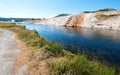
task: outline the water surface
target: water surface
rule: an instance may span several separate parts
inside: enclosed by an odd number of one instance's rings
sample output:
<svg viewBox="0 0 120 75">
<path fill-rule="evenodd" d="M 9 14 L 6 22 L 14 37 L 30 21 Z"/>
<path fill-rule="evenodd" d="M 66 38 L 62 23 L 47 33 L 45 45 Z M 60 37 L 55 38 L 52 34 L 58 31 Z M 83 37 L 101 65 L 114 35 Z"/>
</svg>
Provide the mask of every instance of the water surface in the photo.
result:
<svg viewBox="0 0 120 75">
<path fill-rule="evenodd" d="M 54 42 L 58 42 L 61 43 L 61 44 L 65 49 L 70 51 L 72 52 L 76 52 L 80 51 L 78 52 L 84 53 L 90 56 L 101 60 L 105 60 L 109 62 L 110 63 L 115 64 L 120 66 L 120 31 L 112 30 L 99 29 L 83 28 L 79 28 L 75 27 L 77 28 L 65 27 L 61 27 L 53 26 L 41 25 L 26 23 L 21 23 L 26 26 L 27 29 L 32 30 L 36 30 L 39 34 L 39 35 L 47 40 L 48 40 L 54 43 Z"/>
</svg>

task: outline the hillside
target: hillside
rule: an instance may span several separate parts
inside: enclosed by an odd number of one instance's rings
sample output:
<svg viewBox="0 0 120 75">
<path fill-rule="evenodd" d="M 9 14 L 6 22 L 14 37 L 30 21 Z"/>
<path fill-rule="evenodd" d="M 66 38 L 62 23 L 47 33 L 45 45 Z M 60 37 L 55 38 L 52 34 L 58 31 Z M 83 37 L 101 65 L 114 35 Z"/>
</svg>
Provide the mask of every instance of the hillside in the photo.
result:
<svg viewBox="0 0 120 75">
<path fill-rule="evenodd" d="M 70 16 L 62 16 L 58 17 L 55 17 L 43 20 L 40 22 L 39 23 L 39 24 L 52 25 L 58 25 L 56 26 L 60 25 L 58 26 L 64 26 L 68 20 Z"/>
<path fill-rule="evenodd" d="M 75 15 L 71 15 L 65 16 L 55 17 L 43 20 L 39 22 L 39 24 L 50 25 L 64 26 L 73 27 L 77 27 L 75 26 L 80 27 L 94 28 L 98 28 L 113 29 L 120 29 L 120 11 L 118 10 L 107 10 L 109 11 L 105 10 L 106 11 L 102 10 L 98 10 L 100 11 L 85 13 Z"/>
</svg>

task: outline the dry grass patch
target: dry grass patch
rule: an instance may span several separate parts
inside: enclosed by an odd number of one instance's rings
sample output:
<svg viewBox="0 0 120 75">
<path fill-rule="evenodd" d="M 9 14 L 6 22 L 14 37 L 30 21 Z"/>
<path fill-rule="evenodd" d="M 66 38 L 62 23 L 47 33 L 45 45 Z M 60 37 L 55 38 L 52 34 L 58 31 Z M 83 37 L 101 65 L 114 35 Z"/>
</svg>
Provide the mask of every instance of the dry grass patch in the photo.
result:
<svg viewBox="0 0 120 75">
<path fill-rule="evenodd" d="M 16 24 L 14 23 L 6 23 L 0 22 L 0 26 L 1 28 L 5 28 L 16 27 Z"/>
<path fill-rule="evenodd" d="M 100 12 L 97 12 L 95 16 L 98 20 L 105 20 L 118 16 L 120 16 L 120 14 L 113 14 L 107 15 Z"/>
</svg>

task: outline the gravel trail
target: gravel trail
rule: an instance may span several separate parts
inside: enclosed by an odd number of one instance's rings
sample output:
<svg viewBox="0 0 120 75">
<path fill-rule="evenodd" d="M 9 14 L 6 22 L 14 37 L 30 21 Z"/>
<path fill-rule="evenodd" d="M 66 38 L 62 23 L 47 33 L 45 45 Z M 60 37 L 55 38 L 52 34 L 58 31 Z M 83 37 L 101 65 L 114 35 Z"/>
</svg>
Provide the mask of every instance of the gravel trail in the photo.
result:
<svg viewBox="0 0 120 75">
<path fill-rule="evenodd" d="M 19 46 L 16 42 L 16 40 L 15 36 L 11 31 L 5 30 L 0 29 L 1 32 L 2 30 L 2 33 L 0 35 L 0 75 L 15 75 L 14 72 L 15 74 L 14 69 L 16 62 L 17 55 L 18 56 L 21 52 L 21 50 L 20 47 L 21 49 L 20 44 Z"/>
</svg>

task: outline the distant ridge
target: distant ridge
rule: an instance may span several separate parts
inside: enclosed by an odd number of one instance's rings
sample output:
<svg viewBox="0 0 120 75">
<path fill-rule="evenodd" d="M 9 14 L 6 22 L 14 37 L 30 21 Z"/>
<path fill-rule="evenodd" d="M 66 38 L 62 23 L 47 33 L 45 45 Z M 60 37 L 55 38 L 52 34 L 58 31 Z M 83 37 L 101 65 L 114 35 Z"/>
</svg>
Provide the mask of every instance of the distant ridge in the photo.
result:
<svg viewBox="0 0 120 75">
<path fill-rule="evenodd" d="M 93 13 L 103 11 L 114 11 L 118 9 L 110 8 L 104 8 L 106 9 L 101 9 L 94 11 L 85 11 L 82 13 Z"/>
<path fill-rule="evenodd" d="M 6 18 L 0 17 L 0 21 L 13 21 L 11 20 L 19 21 L 32 20 L 41 20 L 38 18 Z"/>
<path fill-rule="evenodd" d="M 60 14 L 54 17 L 66 16 L 71 15 L 69 14 Z"/>
</svg>

